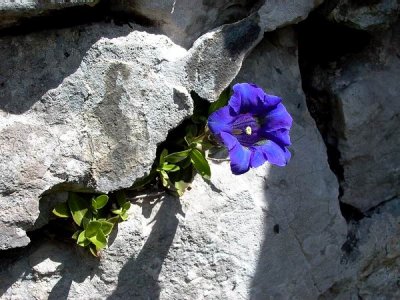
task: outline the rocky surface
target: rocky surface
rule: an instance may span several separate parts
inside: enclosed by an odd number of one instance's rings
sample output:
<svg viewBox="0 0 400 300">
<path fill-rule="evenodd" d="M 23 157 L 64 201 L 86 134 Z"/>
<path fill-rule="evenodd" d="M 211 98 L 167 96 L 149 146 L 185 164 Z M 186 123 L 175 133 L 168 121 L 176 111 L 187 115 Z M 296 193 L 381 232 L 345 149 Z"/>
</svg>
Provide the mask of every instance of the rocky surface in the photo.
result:
<svg viewBox="0 0 400 300">
<path fill-rule="evenodd" d="M 379 38 L 375 37 L 369 48 L 362 52 L 343 59 L 336 64 L 331 64 L 329 68 L 319 67 L 314 71 L 312 87 L 320 94 L 327 93 L 331 102 L 333 118 L 330 130 L 330 140 L 337 143 L 337 148 L 340 154 L 339 162 L 342 167 L 343 176 L 341 185 L 343 190 L 341 200 L 365 212 L 383 201 L 391 199 L 400 193 L 400 154 L 398 146 L 400 139 L 400 133 L 398 129 L 399 121 L 400 104 L 398 100 L 400 89 L 398 82 L 398 72 L 400 65 L 398 49 L 400 45 L 400 27 L 397 25 L 383 35 L 379 34 Z"/>
<path fill-rule="evenodd" d="M 332 13 L 319 12 L 318 17 L 374 33 L 357 47 L 333 47 L 315 58 L 299 57 L 296 30 L 287 25 L 299 22 L 324 1 L 197 1 L 189 6 L 179 1 L 112 1 L 110 9 L 127 14 L 146 27 L 133 24 L 120 26 L 104 22 L 0 37 L 0 250 L 0 298 L 5 299 L 264 299 L 399 299 L 400 229 L 398 126 L 399 104 L 399 26 L 394 26 L 396 7 L 392 1 L 371 1 L 366 5 L 353 1 L 325 1 Z M 138 201 L 131 206 L 129 221 L 121 223 L 111 237 L 111 244 L 98 260 L 55 235 L 53 224 L 44 227 L 54 204 L 66 200 L 66 190 L 111 191 L 127 187 L 150 170 L 158 144 L 165 140 L 167 134 L 193 112 L 192 93 L 213 102 L 232 80 L 236 82 L 255 82 L 269 93 L 280 95 L 293 118 L 291 161 L 285 169 L 266 164 L 239 177 L 230 174 L 228 161 L 211 161 L 212 175 L 210 183 L 196 177 L 190 190 L 180 199 L 168 196 Z M 33 230 L 31 244 L 27 236 L 25 231 Z M 333 26 L 330 30 L 346 33 L 343 29 Z M 311 21 L 311 27 L 317 27 L 322 23 Z M 358 38 L 344 42 L 359 43 Z M 301 73 L 298 60 L 303 61 Z"/>
<path fill-rule="evenodd" d="M 5 0 L 0 3 L 0 29 L 18 25 L 29 19 L 33 17 L 38 17 L 43 16 L 50 15 L 56 11 L 68 8 L 79 7 L 90 7 L 94 6 L 99 3 L 100 0 L 87 0 L 79 1 L 57 0 L 48 1 L 34 0 L 17 1 L 9 0 Z"/>
<path fill-rule="evenodd" d="M 353 0 L 349 1 L 345 0 L 341 0 L 337 1 L 328 1 L 327 8 L 327 16 L 330 21 L 337 22 L 353 28 L 361 30 L 374 31 L 388 29 L 390 25 L 397 21 L 400 11 L 400 2 L 396 0 L 368 1 L 361 1 Z"/>
</svg>

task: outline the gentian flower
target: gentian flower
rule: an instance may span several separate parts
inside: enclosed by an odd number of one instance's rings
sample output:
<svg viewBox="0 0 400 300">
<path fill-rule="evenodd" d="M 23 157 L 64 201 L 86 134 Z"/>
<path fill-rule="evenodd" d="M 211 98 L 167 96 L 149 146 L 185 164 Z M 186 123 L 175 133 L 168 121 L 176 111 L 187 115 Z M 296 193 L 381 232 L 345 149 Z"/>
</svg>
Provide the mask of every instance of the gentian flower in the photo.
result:
<svg viewBox="0 0 400 300">
<path fill-rule="evenodd" d="M 287 147 L 291 144 L 289 133 L 292 123 L 292 118 L 282 103 L 282 99 L 276 96 L 266 94 L 261 88 L 254 84 L 244 83 L 240 83 L 233 86 L 233 94 L 230 99 L 227 106 L 221 108 L 210 115 L 208 121 L 208 126 L 210 130 L 219 141 L 226 146 L 229 152 L 232 173 L 237 175 L 242 174 L 248 171 L 250 167 L 255 168 L 260 166 L 266 161 L 279 166 L 285 166 L 290 159 L 291 155 Z"/>
</svg>

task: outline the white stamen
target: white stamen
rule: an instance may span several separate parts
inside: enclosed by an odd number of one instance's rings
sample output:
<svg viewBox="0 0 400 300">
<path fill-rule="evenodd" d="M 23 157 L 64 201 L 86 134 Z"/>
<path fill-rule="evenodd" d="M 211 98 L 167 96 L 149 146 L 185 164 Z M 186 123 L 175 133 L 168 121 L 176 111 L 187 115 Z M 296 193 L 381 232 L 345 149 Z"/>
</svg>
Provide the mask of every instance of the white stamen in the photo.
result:
<svg viewBox="0 0 400 300">
<path fill-rule="evenodd" d="M 245 130 L 245 131 L 247 135 L 251 135 L 252 133 L 252 128 L 249 126 L 247 126 Z"/>
</svg>

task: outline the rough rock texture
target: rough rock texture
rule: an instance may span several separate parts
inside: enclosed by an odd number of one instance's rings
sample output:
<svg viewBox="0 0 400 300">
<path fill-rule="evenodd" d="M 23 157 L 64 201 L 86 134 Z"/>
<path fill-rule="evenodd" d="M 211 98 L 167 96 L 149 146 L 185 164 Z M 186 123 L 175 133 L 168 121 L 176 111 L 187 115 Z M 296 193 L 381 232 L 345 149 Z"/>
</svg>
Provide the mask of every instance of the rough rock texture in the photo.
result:
<svg viewBox="0 0 400 300">
<path fill-rule="evenodd" d="M 397 0 L 387 0 L 377 1 L 371 0 L 367 1 L 347 0 L 340 0 L 338 1 L 328 1 L 327 10 L 327 16 L 329 20 L 340 23 L 353 28 L 363 30 L 373 31 L 385 29 L 388 29 L 390 25 L 396 21 L 400 12 L 400 2 Z"/>
<path fill-rule="evenodd" d="M 399 283 L 398 281 L 400 274 L 400 245 L 399 240 L 400 230 L 399 226 L 400 218 L 400 200 L 397 198 L 384 203 L 369 213 L 367 217 L 358 222 L 352 222 L 349 227 L 348 239 L 343 247 L 344 252 L 341 261 L 344 266 L 343 271 L 334 285 L 320 297 L 323 299 L 398 299 L 400 295 Z"/>
<path fill-rule="evenodd" d="M 86 26 L 1 38 L 0 45 L 4 59 L 0 61 L 2 72 L 0 79 L 1 139 L 0 206 L 3 212 L 0 216 L 0 250 L 25 245 L 30 241 L 23 231 L 32 229 L 38 214 L 38 197 L 49 189 L 72 189 L 89 188 L 104 192 L 128 187 L 137 179 L 149 171 L 155 156 L 156 145 L 164 140 L 169 130 L 175 127 L 192 113 L 192 101 L 189 95 L 191 91 L 213 102 L 236 75 L 246 54 L 261 40 L 263 33 L 259 16 L 253 15 L 236 23 L 225 25 L 200 37 L 189 51 L 173 43 L 165 36 L 152 34 L 152 29 L 120 27 L 102 23 Z M 281 19 L 283 23 L 296 20 Z M 303 8 L 297 14 L 304 16 Z"/>
<path fill-rule="evenodd" d="M 335 177 L 328 168 L 324 144 L 308 112 L 300 85 L 300 75 L 297 63 L 296 41 L 292 30 L 287 29 L 266 37 L 246 61 L 236 81 L 255 80 L 269 92 L 282 95 L 286 105 L 296 121 L 293 130 L 292 161 L 287 168 L 279 168 L 266 165 L 239 177 L 229 174 L 229 163 L 212 164 L 212 179 L 209 185 L 197 176 L 191 190 L 185 194 L 180 203 L 177 199 L 166 197 L 155 203 L 144 202 L 139 206 L 133 206 L 131 220 L 120 225 L 117 237 L 112 245 L 104 254 L 98 266 L 92 266 L 91 261 L 80 263 L 80 256 L 69 254 L 66 260 L 57 254 L 65 248 L 48 242 L 8 270 L 9 278 L 18 278 L 21 269 L 25 269 L 34 278 L 38 272 L 48 272 L 41 281 L 42 286 L 37 297 L 62 297 L 67 293 L 70 299 L 82 298 L 82 292 L 101 298 L 109 296 L 114 299 L 126 298 L 145 299 L 192 299 L 201 298 L 224 299 L 264 299 L 266 294 L 272 297 L 285 297 L 314 298 L 333 284 L 340 271 L 341 248 L 346 239 L 346 224 L 340 213 L 337 198 L 338 189 Z M 28 280 L 11 280 L 3 287 L 5 298 L 15 295 L 26 295 L 32 282 Z M 48 257 L 48 266 L 43 266 L 42 260 Z"/>
<path fill-rule="evenodd" d="M 370 45 L 357 54 L 349 54 L 351 47 L 332 47 L 334 61 L 317 63 L 322 54 L 300 73 L 296 31 L 286 25 L 300 22 L 323 1 L 197 1 L 189 7 L 178 1 L 150 1 L 111 1 L 115 9 L 150 19 L 149 28 L 133 25 L 120 27 L 105 23 L 0 37 L 0 288 L 0 298 L 5 299 L 322 299 L 400 299 L 398 284 L 400 258 L 399 141 L 398 127 L 399 103 L 399 26 L 394 26 L 391 12 L 361 29 L 371 31 L 392 26 L 387 32 L 374 33 Z M 193 112 L 192 92 L 212 102 L 232 80 L 258 83 L 269 93 L 280 95 L 293 117 L 291 161 L 285 169 L 266 165 L 239 176 L 231 175 L 228 162 L 213 161 L 211 183 L 196 177 L 190 190 L 180 200 L 170 196 L 136 202 L 131 208 L 129 221 L 120 224 L 111 237 L 111 244 L 98 261 L 75 246 L 58 239 L 52 224 L 44 228 L 54 203 L 65 201 L 67 190 L 96 190 L 104 192 L 127 187 L 150 170 L 157 146 L 169 132 Z M 318 105 L 324 101 L 331 108 L 324 133 L 319 122 L 325 115 Z M 353 16 L 362 5 L 352 1 L 339 13 Z M 368 1 L 370 13 L 393 2 Z M 302 82 L 311 104 L 316 104 L 316 112 L 306 105 Z M 10 249 L 27 245 L 29 241 L 25 231 L 35 229 L 26 248 Z M 344 5 L 344 1 L 328 1 L 330 5 Z M 241 20 L 212 30 L 215 25 Z M 357 214 L 351 206 L 363 211 Z M 352 205 L 340 205 L 340 200 Z"/>
<path fill-rule="evenodd" d="M 188 92 L 182 85 L 182 72 L 171 67 L 185 55 L 186 51 L 172 43 L 168 38 L 150 34 L 137 30 L 128 35 L 113 39 L 98 37 L 125 32 L 101 26 L 94 26 L 85 28 L 41 33 L 25 37 L 5 38 L 1 41 L 2 55 L 10 59 L 2 59 L 3 79 L 1 101 L 2 116 L 0 121 L 1 141 L 1 177 L 0 184 L 2 213 L 1 218 L 2 236 L 16 230 L 11 227 L 20 226 L 25 229 L 38 217 L 38 198 L 45 191 L 62 183 L 82 185 L 104 192 L 130 186 L 136 178 L 143 176 L 150 168 L 155 157 L 156 145 L 164 140 L 169 130 L 175 127 L 186 117 L 192 113 L 193 106 Z M 2 249 L 20 245 L 20 239 L 15 243 L 6 238 L 1 244 Z M 57 71 L 61 64 L 67 67 Z M 29 71 L 26 66 L 34 66 Z M 90 44 L 97 37 L 98 41 Z"/>
<path fill-rule="evenodd" d="M 312 10 L 323 2 L 322 0 L 281 1 L 281 0 L 270 1 L 254 0 L 221 0 L 213 1 L 207 0 L 183 1 L 169 0 L 165 1 L 153 0 L 116 0 L 111 3 L 111 7 L 114 11 L 135 14 L 151 21 L 175 42 L 185 47 L 190 47 L 195 40 L 202 34 L 220 25 L 236 21 L 250 15 L 259 19 L 260 27 L 265 31 L 271 31 L 286 25 L 296 23 L 304 19 Z"/>
<path fill-rule="evenodd" d="M 398 77 L 400 65 L 398 50 L 400 46 L 400 28 L 399 24 L 385 34 L 375 38 L 371 46 L 363 52 L 349 57 L 328 68 L 318 68 L 313 75 L 314 80 L 313 86 L 318 92 L 327 92 L 334 108 L 334 117 L 331 132 L 337 142 L 337 147 L 340 153 L 340 164 L 343 168 L 343 177 L 342 181 L 343 195 L 340 200 L 361 210 L 365 211 L 400 194 L 400 153 L 398 145 L 400 140 L 399 124 L 400 104 L 399 100 L 400 88 Z"/>
<path fill-rule="evenodd" d="M 28 0 L 20 1 L 6 0 L 0 2 L 0 29 L 16 25 L 27 19 L 34 17 L 48 15 L 57 10 L 71 7 L 84 6 L 93 6 L 97 4 L 100 0 L 87 0 L 79 1 L 57 0 L 48 1 L 36 0 Z"/>
</svg>

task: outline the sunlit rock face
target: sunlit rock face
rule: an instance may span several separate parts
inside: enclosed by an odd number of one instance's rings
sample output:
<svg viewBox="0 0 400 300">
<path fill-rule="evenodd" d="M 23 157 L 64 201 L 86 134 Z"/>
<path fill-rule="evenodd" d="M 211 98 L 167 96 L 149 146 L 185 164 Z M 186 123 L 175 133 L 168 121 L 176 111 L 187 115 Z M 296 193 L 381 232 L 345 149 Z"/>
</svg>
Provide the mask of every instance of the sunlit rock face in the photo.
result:
<svg viewBox="0 0 400 300">
<path fill-rule="evenodd" d="M 127 17 L 125 21 L 84 24 L 63 23 L 63 29 L 50 22 L 40 30 L 20 26 L 0 34 L 0 262 L 0 298 L 9 299 L 315 299 L 399 298 L 399 237 L 400 207 L 398 197 L 398 141 L 397 118 L 399 114 L 398 29 L 392 17 L 378 26 L 357 27 L 330 17 L 323 10 L 310 17 L 309 13 L 323 2 L 313 0 L 291 1 L 150 1 L 100 1 L 105 16 L 119 14 Z M 141 198 L 131 206 L 128 221 L 121 223 L 110 238 L 110 244 L 98 260 L 71 243 L 66 243 L 53 227 L 43 227 L 49 220 L 54 203 L 64 201 L 71 190 L 107 192 L 130 187 L 137 179 L 150 171 L 157 149 L 171 131 L 194 113 L 193 96 L 213 102 L 230 83 L 255 82 L 268 93 L 280 96 L 294 120 L 291 132 L 291 161 L 284 169 L 266 164 L 239 176 L 232 175 L 228 161 L 210 160 L 212 175 L 209 183 L 196 176 L 189 190 L 179 199 L 165 194 Z M 339 32 L 336 22 L 360 29 L 370 42 L 356 47 L 332 47 L 333 60 L 320 62 L 304 55 L 304 30 L 291 25 L 318 16 Z M 357 14 L 360 3 L 337 11 L 348 16 Z M 343 1 L 325 1 L 328 8 L 344 7 Z M 389 1 L 369 1 L 371 9 L 385 6 Z"/>
</svg>

